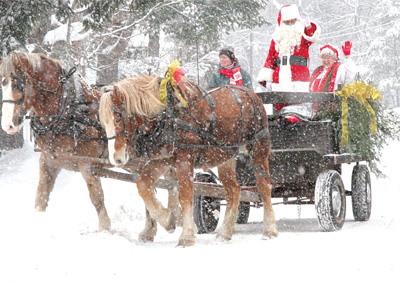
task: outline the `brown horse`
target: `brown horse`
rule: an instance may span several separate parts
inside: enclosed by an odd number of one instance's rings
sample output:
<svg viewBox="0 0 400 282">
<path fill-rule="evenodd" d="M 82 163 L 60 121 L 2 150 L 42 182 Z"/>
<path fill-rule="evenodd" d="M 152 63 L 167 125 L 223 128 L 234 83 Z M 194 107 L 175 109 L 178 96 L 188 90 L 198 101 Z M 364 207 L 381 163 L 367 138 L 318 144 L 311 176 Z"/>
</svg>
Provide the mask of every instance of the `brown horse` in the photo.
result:
<svg viewBox="0 0 400 282">
<path fill-rule="evenodd" d="M 123 166 L 128 160 L 130 154 L 150 160 L 142 170 L 137 185 L 138 191 L 151 215 L 159 223 L 168 230 L 174 229 L 172 211 L 163 207 L 156 199 L 152 188 L 155 182 L 170 165 L 176 169 L 179 183 L 179 200 L 181 205 L 183 218 L 183 230 L 177 246 L 192 246 L 195 241 L 196 227 L 193 218 L 193 172 L 195 167 L 204 169 L 218 167 L 218 173 L 226 193 L 227 206 L 223 224 L 217 234 L 217 239 L 230 240 L 233 234 L 240 200 L 240 188 L 235 173 L 236 159 L 240 157 L 240 153 L 249 155 L 251 160 L 250 166 L 256 170 L 257 187 L 264 205 L 264 228 L 263 235 L 267 238 L 274 237 L 278 234 L 271 202 L 271 187 L 268 175 L 268 158 L 270 147 L 268 132 L 268 119 L 261 100 L 251 90 L 241 87 L 222 87 L 209 92 L 205 92 L 189 81 L 185 81 L 185 89 L 182 93 L 189 106 L 185 108 L 180 106 L 173 94 L 168 94 L 168 106 L 161 103 L 159 97 L 157 78 L 146 76 L 140 76 L 123 80 L 115 84 L 112 92 L 102 94 L 100 101 L 100 120 L 107 133 L 109 156 L 111 163 L 117 166 Z"/>
<path fill-rule="evenodd" d="M 3 58 L 1 66 L 3 102 L 2 109 L 2 129 L 10 134 L 14 134 L 22 128 L 24 115 L 29 111 L 31 119 L 31 127 L 36 139 L 38 148 L 40 148 L 39 172 L 40 176 L 35 199 L 35 211 L 45 211 L 56 179 L 61 169 L 65 169 L 80 172 L 87 184 L 90 198 L 97 212 L 99 220 L 99 230 L 110 230 L 111 223 L 104 204 L 104 195 L 99 177 L 95 172 L 104 167 L 111 167 L 107 160 L 107 139 L 104 131 L 99 124 L 97 116 L 98 110 L 98 97 L 85 88 L 84 92 L 71 74 L 64 71 L 59 62 L 42 54 L 32 54 L 21 52 L 13 52 L 8 56 Z M 145 241 L 153 240 L 157 227 L 148 215 L 145 230 L 141 233 L 140 238 Z M 130 163 L 126 166 L 132 170 L 138 169 L 138 163 Z"/>
</svg>

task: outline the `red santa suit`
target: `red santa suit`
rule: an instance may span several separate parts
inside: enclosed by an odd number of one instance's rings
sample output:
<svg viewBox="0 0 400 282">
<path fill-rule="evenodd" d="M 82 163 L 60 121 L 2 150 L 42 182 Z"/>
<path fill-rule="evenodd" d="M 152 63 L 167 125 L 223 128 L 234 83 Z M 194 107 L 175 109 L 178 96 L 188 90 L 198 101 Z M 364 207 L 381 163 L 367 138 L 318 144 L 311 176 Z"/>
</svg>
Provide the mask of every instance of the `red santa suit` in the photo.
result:
<svg viewBox="0 0 400 282">
<path fill-rule="evenodd" d="M 308 22 L 309 26 L 307 29 L 300 20 L 301 18 L 298 9 L 296 5 L 283 6 L 280 11 L 278 18 L 278 29 L 274 32 L 266 61 L 257 78 L 258 82 L 262 84 L 272 85 L 272 88 L 267 90 L 280 91 L 305 92 L 309 91 L 309 82 L 310 78 L 309 65 L 309 47 L 319 38 L 320 28 L 316 23 Z M 293 19 L 297 19 L 296 23 L 292 27 L 288 27 L 284 22 Z M 284 32 L 284 28 L 288 29 L 292 28 L 297 36 L 291 36 Z"/>
</svg>

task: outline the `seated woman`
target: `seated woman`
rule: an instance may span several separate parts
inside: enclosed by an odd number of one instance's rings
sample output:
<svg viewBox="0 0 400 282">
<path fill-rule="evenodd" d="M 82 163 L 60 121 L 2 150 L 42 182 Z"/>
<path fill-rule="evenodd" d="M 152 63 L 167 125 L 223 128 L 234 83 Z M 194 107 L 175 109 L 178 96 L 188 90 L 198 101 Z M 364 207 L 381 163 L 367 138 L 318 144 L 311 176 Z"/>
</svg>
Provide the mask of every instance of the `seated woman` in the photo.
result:
<svg viewBox="0 0 400 282">
<path fill-rule="evenodd" d="M 344 84 L 353 82 L 357 72 L 357 67 L 354 62 L 350 57 L 352 44 L 350 41 L 346 41 L 342 48 L 345 58 L 342 62 L 339 62 L 340 57 L 337 48 L 330 44 L 327 44 L 321 47 L 319 55 L 322 60 L 322 65 L 316 68 L 313 73 L 310 80 L 310 92 L 332 92 L 337 90 L 341 90 Z M 329 104 L 329 111 L 332 113 L 336 112 L 334 103 L 323 103 L 314 103 L 313 108 L 313 115 L 315 119 L 318 113 Z"/>
<path fill-rule="evenodd" d="M 331 92 L 335 91 L 339 89 L 346 83 L 351 83 L 354 79 L 357 72 L 357 68 L 354 62 L 350 57 L 351 49 L 352 45 L 350 41 L 346 41 L 342 48 L 343 52 L 345 56 L 345 60 L 340 64 L 339 59 L 340 59 L 338 50 L 332 45 L 328 44 L 321 47 L 319 56 L 321 57 L 322 61 L 322 65 L 316 68 L 313 73 L 311 77 L 310 84 L 310 92 Z"/>
</svg>

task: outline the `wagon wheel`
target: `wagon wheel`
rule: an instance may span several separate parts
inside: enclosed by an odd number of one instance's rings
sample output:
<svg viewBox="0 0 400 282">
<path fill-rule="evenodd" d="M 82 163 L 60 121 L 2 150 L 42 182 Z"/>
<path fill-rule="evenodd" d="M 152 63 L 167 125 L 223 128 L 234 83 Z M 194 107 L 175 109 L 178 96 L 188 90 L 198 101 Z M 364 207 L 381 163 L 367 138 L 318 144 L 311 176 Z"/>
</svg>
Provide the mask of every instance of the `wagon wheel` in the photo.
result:
<svg viewBox="0 0 400 282">
<path fill-rule="evenodd" d="M 193 210 L 194 220 L 197 226 L 199 234 L 213 232 L 216 228 L 218 224 L 220 209 L 220 199 L 212 197 L 194 194 L 194 208 Z M 213 183 L 217 183 L 217 182 L 213 175 L 206 173 L 198 173 L 195 177 L 195 181 L 200 182 Z"/>
<path fill-rule="evenodd" d="M 346 209 L 345 189 L 340 174 L 334 170 L 328 170 L 319 174 L 316 184 L 315 191 L 315 205 L 318 221 L 324 231 L 333 231 L 340 230 L 344 224 Z"/>
<path fill-rule="evenodd" d="M 371 195 L 371 185 L 370 174 L 367 165 L 358 165 L 353 168 L 352 177 L 352 184 L 351 188 L 352 192 L 352 206 L 354 219 L 358 221 L 368 221 L 370 217 L 371 213 L 371 204 L 372 200 Z"/>
<path fill-rule="evenodd" d="M 240 159 L 238 159 L 236 165 L 236 171 L 237 179 L 240 185 L 243 186 L 250 186 L 255 185 L 256 181 L 256 178 L 253 170 L 246 166 L 246 162 L 240 161 Z M 238 215 L 236 223 L 240 224 L 244 224 L 248 222 L 249 215 L 250 211 L 250 202 L 240 202 L 238 209 Z M 247 155 L 246 160 L 246 161 L 250 161 L 248 156 Z"/>
</svg>

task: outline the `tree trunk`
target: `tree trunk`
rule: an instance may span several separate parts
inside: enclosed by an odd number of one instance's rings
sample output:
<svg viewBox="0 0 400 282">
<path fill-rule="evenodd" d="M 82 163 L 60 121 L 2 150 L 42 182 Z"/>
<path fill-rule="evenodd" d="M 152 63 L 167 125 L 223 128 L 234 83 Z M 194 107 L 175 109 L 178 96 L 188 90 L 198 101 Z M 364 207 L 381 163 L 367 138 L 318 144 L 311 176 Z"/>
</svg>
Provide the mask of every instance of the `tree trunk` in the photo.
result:
<svg viewBox="0 0 400 282">
<path fill-rule="evenodd" d="M 160 54 L 159 55 L 160 47 L 160 29 L 159 27 L 151 31 L 149 34 L 149 46 L 150 52 L 149 56 L 153 57 L 154 58 L 158 58 Z"/>
<path fill-rule="evenodd" d="M 128 40 L 113 37 L 109 37 L 105 40 L 104 47 L 100 52 L 97 57 L 97 67 L 100 69 L 97 74 L 96 84 L 105 85 L 110 84 L 119 80 L 118 73 L 118 64 L 119 60 L 126 48 L 128 43 Z M 111 48 L 109 47 L 114 46 Z"/>
</svg>

